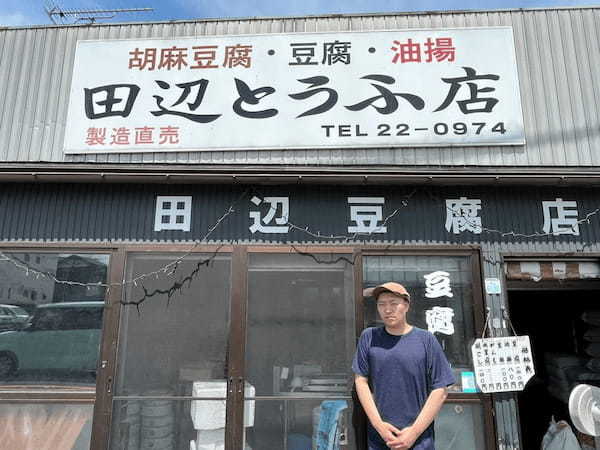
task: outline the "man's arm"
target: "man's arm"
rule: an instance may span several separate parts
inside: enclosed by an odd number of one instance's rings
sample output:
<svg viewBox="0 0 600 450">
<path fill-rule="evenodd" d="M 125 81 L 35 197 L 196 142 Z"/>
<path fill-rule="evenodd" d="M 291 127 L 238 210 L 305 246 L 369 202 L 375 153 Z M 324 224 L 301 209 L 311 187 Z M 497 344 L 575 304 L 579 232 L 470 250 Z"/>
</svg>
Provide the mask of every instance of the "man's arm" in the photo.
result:
<svg viewBox="0 0 600 450">
<path fill-rule="evenodd" d="M 423 407 L 414 423 L 410 426 L 402 429 L 396 438 L 390 441 L 386 440 L 386 444 L 393 449 L 409 449 L 417 439 L 429 426 L 433 421 L 439 412 L 443 404 L 447 397 L 447 387 L 441 387 L 431 391 Z"/>
<path fill-rule="evenodd" d="M 356 391 L 361 404 L 368 418 L 372 425 L 380 435 L 386 442 L 395 439 L 396 435 L 401 432 L 396 427 L 382 420 L 374 401 L 368 382 L 367 378 L 357 374 L 355 374 L 355 381 Z"/>
</svg>

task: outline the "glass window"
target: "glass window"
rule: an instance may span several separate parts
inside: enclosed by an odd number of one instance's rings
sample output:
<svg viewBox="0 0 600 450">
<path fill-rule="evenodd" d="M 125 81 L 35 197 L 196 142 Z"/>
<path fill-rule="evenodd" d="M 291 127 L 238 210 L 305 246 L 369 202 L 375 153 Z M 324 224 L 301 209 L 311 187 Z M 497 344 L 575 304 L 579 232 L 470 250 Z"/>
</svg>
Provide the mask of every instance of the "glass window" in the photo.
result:
<svg viewBox="0 0 600 450">
<path fill-rule="evenodd" d="M 179 256 L 178 254 L 153 255 L 135 254 L 128 257 L 126 278 L 130 279 L 159 270 L 159 276 L 152 275 L 128 286 L 121 316 L 118 383 L 117 394 L 143 395 L 147 392 L 166 390 L 170 391 L 185 379 L 187 391 L 191 392 L 191 381 L 225 379 L 229 314 L 230 256 L 195 255 L 185 258 L 172 274 L 161 272 L 161 268 Z"/>
<path fill-rule="evenodd" d="M 485 439 L 485 430 L 482 405 L 477 403 L 446 402 L 443 406 L 435 421 L 435 444 L 437 450 L 480 450 L 486 448 Z"/>
<path fill-rule="evenodd" d="M 246 421 L 245 434 L 246 448 L 257 449 L 283 449 L 296 450 L 325 449 L 329 448 L 349 450 L 356 448 L 355 439 L 352 423 L 352 401 L 344 399 L 305 399 L 290 397 L 286 399 L 256 400 L 256 411 L 250 421 Z"/>
<path fill-rule="evenodd" d="M 214 424 L 219 420 L 225 421 L 225 400 L 219 401 L 156 399 L 129 399 L 114 401 L 111 435 L 111 448 L 122 450 L 173 450 L 208 449 L 215 450 L 224 448 L 225 432 L 224 424 Z"/>
<path fill-rule="evenodd" d="M 408 323 L 430 331 L 438 338 L 447 357 L 454 370 L 458 384 L 453 388 L 460 391 L 461 372 L 472 370 L 470 348 L 475 336 L 473 305 L 472 268 L 470 256 L 440 256 L 421 255 L 417 256 L 366 256 L 363 261 L 363 287 L 371 287 L 389 281 L 395 281 L 405 285 L 411 296 L 410 309 L 408 313 Z M 377 314 L 375 302 L 371 299 L 365 299 L 365 326 L 379 326 L 383 324 Z"/>
<path fill-rule="evenodd" d="M 95 308 L 73 308 L 64 315 L 63 319 L 67 327 L 74 330 L 78 329 L 85 330 L 101 329 L 102 323 L 102 310 Z"/>
<path fill-rule="evenodd" d="M 32 318 L 32 321 L 29 330 L 43 331 L 54 330 L 58 330 L 66 328 L 67 323 L 64 319 L 62 312 L 60 310 L 52 308 L 39 308 L 36 313 Z"/>
<path fill-rule="evenodd" d="M 27 313 L 24 309 L 17 306 L 12 305 L 7 307 L 7 309 L 15 316 L 23 315 L 27 315 Z"/>
<path fill-rule="evenodd" d="M 127 285 L 121 315 L 117 380 L 113 408 L 110 448 L 131 450 L 154 449 L 189 449 L 199 436 L 207 442 L 222 442 L 224 438 L 225 419 L 227 363 L 229 324 L 231 271 L 229 255 L 196 254 L 188 256 L 174 267 L 163 268 L 181 255 L 171 254 L 131 254 L 127 259 L 126 279 L 137 279 L 136 283 Z M 177 398 L 195 396 L 193 401 Z M 203 402 L 203 397 L 212 399 Z"/>
<path fill-rule="evenodd" d="M 336 448 L 342 443 L 346 449 L 354 449 L 354 440 L 348 437 L 348 420 L 351 401 L 348 390 L 352 383 L 351 362 L 355 346 L 355 319 L 353 265 L 351 255 L 250 254 L 249 260 L 246 353 L 246 380 L 262 399 L 257 401 L 252 416 L 252 421 L 248 421 L 249 412 L 245 410 L 245 433 L 247 445 L 260 449 L 287 449 Z M 340 426 L 335 435 L 336 442 L 325 442 L 317 448 L 313 446 L 319 430 L 319 417 L 325 421 L 329 416 L 328 428 Z"/>
<path fill-rule="evenodd" d="M 269 395 L 286 392 L 345 392 L 351 373 L 351 362 L 355 347 L 354 308 L 354 290 L 351 257 L 341 258 L 337 255 L 319 255 L 320 264 L 309 256 L 282 254 L 251 254 L 248 278 L 248 314 L 246 356 L 246 378 L 256 389 L 257 395 Z M 321 378 L 330 380 L 333 386 L 326 386 L 317 381 Z"/>
<path fill-rule="evenodd" d="M 107 282 L 109 254 L 33 253 L 4 252 L 5 258 L 0 259 L 0 285 L 9 294 L 2 302 L 0 308 L 5 314 L 0 315 L 0 331 L 11 331 L 7 333 L 0 333 L 0 384 L 95 385 L 95 375 L 101 340 L 101 332 L 104 307 L 105 286 Z"/>
</svg>

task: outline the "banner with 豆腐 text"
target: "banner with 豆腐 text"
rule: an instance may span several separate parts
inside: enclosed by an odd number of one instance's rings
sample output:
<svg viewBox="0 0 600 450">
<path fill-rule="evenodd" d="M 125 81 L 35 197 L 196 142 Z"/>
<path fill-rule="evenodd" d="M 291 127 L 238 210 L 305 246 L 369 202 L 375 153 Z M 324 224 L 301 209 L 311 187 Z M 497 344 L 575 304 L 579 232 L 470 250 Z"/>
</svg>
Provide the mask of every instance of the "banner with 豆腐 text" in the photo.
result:
<svg viewBox="0 0 600 450">
<path fill-rule="evenodd" d="M 81 41 L 77 44 L 65 135 L 65 153 L 83 153 L 372 147 L 478 145 L 524 145 L 523 121 L 512 29 L 508 27 L 221 36 L 206 36 L 166 39 Z"/>
</svg>

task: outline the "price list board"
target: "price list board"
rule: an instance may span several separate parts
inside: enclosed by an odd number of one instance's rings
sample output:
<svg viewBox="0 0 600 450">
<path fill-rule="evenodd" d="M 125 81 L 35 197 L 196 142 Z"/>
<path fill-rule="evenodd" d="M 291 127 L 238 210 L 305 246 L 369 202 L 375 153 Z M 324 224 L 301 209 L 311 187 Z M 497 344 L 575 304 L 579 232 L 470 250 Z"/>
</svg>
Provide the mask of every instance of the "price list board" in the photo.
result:
<svg viewBox="0 0 600 450">
<path fill-rule="evenodd" d="M 472 353 L 477 385 L 482 392 L 487 393 L 517 391 L 523 390 L 527 382 L 535 373 L 529 336 L 513 336 L 511 337 L 485 338 L 476 339 L 472 347 Z"/>
</svg>

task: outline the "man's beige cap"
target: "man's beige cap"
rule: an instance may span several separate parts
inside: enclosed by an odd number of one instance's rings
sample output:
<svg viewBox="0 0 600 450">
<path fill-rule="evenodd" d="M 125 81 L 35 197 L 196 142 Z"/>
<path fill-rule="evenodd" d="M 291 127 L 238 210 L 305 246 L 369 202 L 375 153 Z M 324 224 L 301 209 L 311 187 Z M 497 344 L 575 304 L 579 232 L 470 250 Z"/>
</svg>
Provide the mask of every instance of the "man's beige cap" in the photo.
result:
<svg viewBox="0 0 600 450">
<path fill-rule="evenodd" d="M 365 289 L 363 292 L 364 297 L 373 297 L 376 299 L 383 292 L 390 292 L 396 295 L 403 297 L 410 302 L 410 296 L 408 292 L 404 286 L 398 283 L 394 282 L 389 282 L 370 288 Z"/>
</svg>

